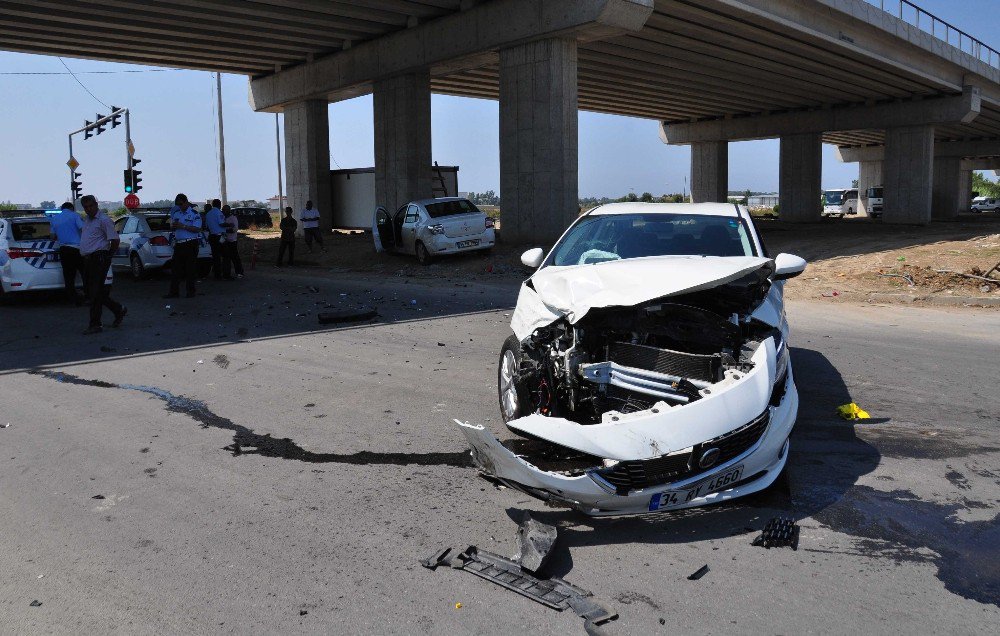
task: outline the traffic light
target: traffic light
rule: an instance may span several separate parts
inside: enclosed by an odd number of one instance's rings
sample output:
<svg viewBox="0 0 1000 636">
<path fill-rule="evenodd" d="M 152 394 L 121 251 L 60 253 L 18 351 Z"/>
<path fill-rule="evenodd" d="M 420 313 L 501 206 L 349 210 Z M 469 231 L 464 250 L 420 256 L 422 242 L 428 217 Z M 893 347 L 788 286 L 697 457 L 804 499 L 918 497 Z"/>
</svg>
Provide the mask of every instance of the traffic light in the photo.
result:
<svg viewBox="0 0 1000 636">
<path fill-rule="evenodd" d="M 82 173 L 73 172 L 71 180 L 71 190 L 73 194 L 73 200 L 79 199 L 82 195 L 82 181 L 79 180 L 82 175 Z"/>
<path fill-rule="evenodd" d="M 131 156 L 129 160 L 131 167 L 123 171 L 124 191 L 127 193 L 135 193 L 142 189 L 142 185 L 139 185 L 142 180 L 139 175 L 141 175 L 141 171 L 135 169 L 135 166 L 142 161 Z"/>
<path fill-rule="evenodd" d="M 93 137 L 92 128 L 93 123 L 88 120 L 85 120 L 85 124 L 84 139 L 89 139 L 92 135 Z"/>
<path fill-rule="evenodd" d="M 105 127 L 107 122 L 95 125 L 96 133 L 98 135 L 105 131 Z M 99 113 L 96 116 L 99 121 L 104 116 Z"/>
<path fill-rule="evenodd" d="M 111 121 L 112 129 L 116 127 L 121 124 L 120 120 L 121 116 L 120 110 L 117 106 L 112 106 L 112 110 Z"/>
</svg>

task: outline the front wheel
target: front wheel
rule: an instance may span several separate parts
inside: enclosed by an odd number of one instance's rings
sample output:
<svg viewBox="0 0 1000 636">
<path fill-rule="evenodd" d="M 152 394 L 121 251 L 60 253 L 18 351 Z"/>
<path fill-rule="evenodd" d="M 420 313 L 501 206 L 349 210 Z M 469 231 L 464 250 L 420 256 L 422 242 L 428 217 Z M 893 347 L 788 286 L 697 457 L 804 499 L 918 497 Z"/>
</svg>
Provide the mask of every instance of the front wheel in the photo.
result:
<svg viewBox="0 0 1000 636">
<path fill-rule="evenodd" d="M 512 335 L 507 338 L 502 347 L 498 367 L 498 396 L 502 416 L 505 423 L 524 416 L 528 414 L 528 392 L 519 378 L 519 373 L 522 356 L 520 343 L 516 336 Z"/>
<path fill-rule="evenodd" d="M 418 261 L 421 265 L 429 265 L 433 259 L 430 253 L 422 242 L 418 241 L 415 246 L 415 250 Z"/>
</svg>

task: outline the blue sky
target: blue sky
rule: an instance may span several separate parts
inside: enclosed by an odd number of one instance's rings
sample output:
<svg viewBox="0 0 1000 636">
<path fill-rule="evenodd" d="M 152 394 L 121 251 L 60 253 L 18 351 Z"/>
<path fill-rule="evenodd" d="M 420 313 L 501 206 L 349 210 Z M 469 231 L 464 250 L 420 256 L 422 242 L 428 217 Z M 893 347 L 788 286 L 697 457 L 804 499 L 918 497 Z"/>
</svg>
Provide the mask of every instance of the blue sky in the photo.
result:
<svg viewBox="0 0 1000 636">
<path fill-rule="evenodd" d="M 102 102 L 131 108 L 136 156 L 142 160 L 144 200 L 167 198 L 182 190 L 194 200 L 203 200 L 218 193 L 214 76 L 207 72 L 169 70 L 150 72 L 78 75 L 83 82 Z M 45 199 L 63 200 L 68 196 L 67 133 L 105 110 L 68 75 L 0 75 L 0 121 L 4 122 L 3 151 L 0 155 L 0 199 L 35 204 Z M 680 192 L 689 169 L 689 149 L 661 144 L 656 121 L 580 112 L 580 196 L 619 196 L 630 191 L 659 193 Z M 443 165 L 460 165 L 459 181 L 461 190 L 499 190 L 498 111 L 497 102 L 434 95 L 432 103 L 434 159 Z M 265 198 L 277 192 L 273 114 L 255 113 L 248 106 L 246 77 L 223 75 L 223 90 L 229 198 Z M 373 165 L 373 128 L 370 96 L 330 105 L 332 167 L 364 167 Z M 105 199 L 121 198 L 124 135 L 119 128 L 86 141 L 74 141 L 85 190 Z M 730 144 L 730 189 L 777 190 L 778 144 L 774 140 Z M 920 6 L 1000 49 L 1000 0 L 920 0 Z M 0 52 L 0 72 L 66 72 L 58 58 Z M 824 147 L 824 188 L 848 185 L 857 175 L 857 165 L 837 163 L 831 147 Z M 64 58 L 73 71 L 121 71 L 153 68 Z"/>
</svg>

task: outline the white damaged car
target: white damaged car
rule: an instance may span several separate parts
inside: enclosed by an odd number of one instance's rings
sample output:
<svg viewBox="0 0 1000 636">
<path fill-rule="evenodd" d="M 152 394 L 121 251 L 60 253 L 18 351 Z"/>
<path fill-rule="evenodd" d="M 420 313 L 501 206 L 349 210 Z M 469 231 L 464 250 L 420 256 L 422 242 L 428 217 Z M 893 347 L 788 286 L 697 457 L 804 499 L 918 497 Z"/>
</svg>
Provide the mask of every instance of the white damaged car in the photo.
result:
<svg viewBox="0 0 1000 636">
<path fill-rule="evenodd" d="M 472 457 L 487 475 L 538 498 L 595 515 L 626 515 L 694 507 L 738 497 L 767 488 L 783 470 L 799 405 L 787 345 L 788 329 L 783 306 L 783 281 L 804 272 L 806 261 L 788 253 L 769 258 L 746 208 L 730 204 L 656 204 L 626 203 L 600 206 L 581 216 L 564 234 L 546 257 L 540 248 L 525 252 L 521 261 L 538 270 L 522 285 L 511 323 L 514 333 L 502 347 L 498 372 L 499 403 L 508 428 L 523 438 L 502 443 L 482 425 L 458 422 L 472 449 Z"/>
</svg>

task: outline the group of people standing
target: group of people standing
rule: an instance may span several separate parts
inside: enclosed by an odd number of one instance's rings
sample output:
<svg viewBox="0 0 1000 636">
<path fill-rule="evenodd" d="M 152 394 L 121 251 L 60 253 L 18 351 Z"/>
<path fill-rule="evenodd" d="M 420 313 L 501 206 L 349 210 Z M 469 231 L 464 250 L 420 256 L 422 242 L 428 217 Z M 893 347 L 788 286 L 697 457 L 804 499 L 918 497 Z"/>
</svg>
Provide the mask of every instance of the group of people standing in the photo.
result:
<svg viewBox="0 0 1000 636">
<path fill-rule="evenodd" d="M 288 254 L 288 266 L 294 266 L 294 257 L 296 233 L 298 228 L 298 223 L 293 216 L 293 207 L 284 207 L 284 217 L 280 220 L 279 227 L 281 234 L 278 253 L 277 266 L 281 267 L 286 253 Z M 313 202 L 309 200 L 301 214 L 301 218 L 306 245 L 310 253 L 314 252 L 312 245 L 315 241 L 325 253 L 322 233 L 320 229 L 320 212 L 313 207 Z"/>
<path fill-rule="evenodd" d="M 205 212 L 204 219 L 190 203 L 187 196 L 182 193 L 175 197 L 175 204 L 170 213 L 175 240 L 171 268 L 171 281 L 168 293 L 164 298 L 176 298 L 180 296 L 180 283 L 184 280 L 186 297 L 196 296 L 196 283 L 198 276 L 197 258 L 202 234 L 207 232 L 212 258 L 212 273 L 217 280 L 232 280 L 244 277 L 244 271 L 238 249 L 238 218 L 228 205 L 223 206 L 219 198 L 209 202 L 210 208 Z"/>
<path fill-rule="evenodd" d="M 127 307 L 113 300 L 110 295 L 112 278 L 111 263 L 120 241 L 111 219 L 101 210 L 95 196 L 85 195 L 80 199 L 86 216 L 82 219 L 71 202 L 61 205 L 61 212 L 51 220 L 52 235 L 60 244 L 60 259 L 62 264 L 65 288 L 72 301 L 79 307 L 85 302 L 90 303 L 89 324 L 83 334 L 93 334 L 103 332 L 102 317 L 104 307 L 109 309 L 114 316 L 113 327 L 119 327 L 128 313 Z M 78 296 L 75 285 L 77 273 L 82 275 L 84 298 Z"/>
<path fill-rule="evenodd" d="M 112 221 L 93 195 L 84 195 L 80 201 L 86 215 L 82 219 L 72 202 L 61 205 L 61 211 L 51 219 L 51 236 L 60 243 L 59 253 L 67 296 L 78 306 L 90 303 L 89 325 L 84 334 L 103 332 L 102 315 L 106 307 L 114 316 L 113 327 L 119 327 L 128 313 L 127 307 L 113 300 L 110 294 L 113 277 L 112 259 L 118 250 L 120 239 Z M 186 296 L 190 298 L 197 294 L 198 265 L 197 260 L 203 234 L 207 234 L 212 256 L 212 273 L 217 280 L 233 280 L 245 276 L 238 248 L 238 218 L 228 205 L 223 206 L 218 199 L 211 201 L 203 217 L 190 203 L 186 194 L 178 194 L 170 212 L 171 228 L 174 234 L 170 288 L 165 298 L 180 297 L 180 283 L 184 280 Z M 76 281 L 78 273 L 83 281 L 83 297 L 76 292 Z"/>
</svg>

